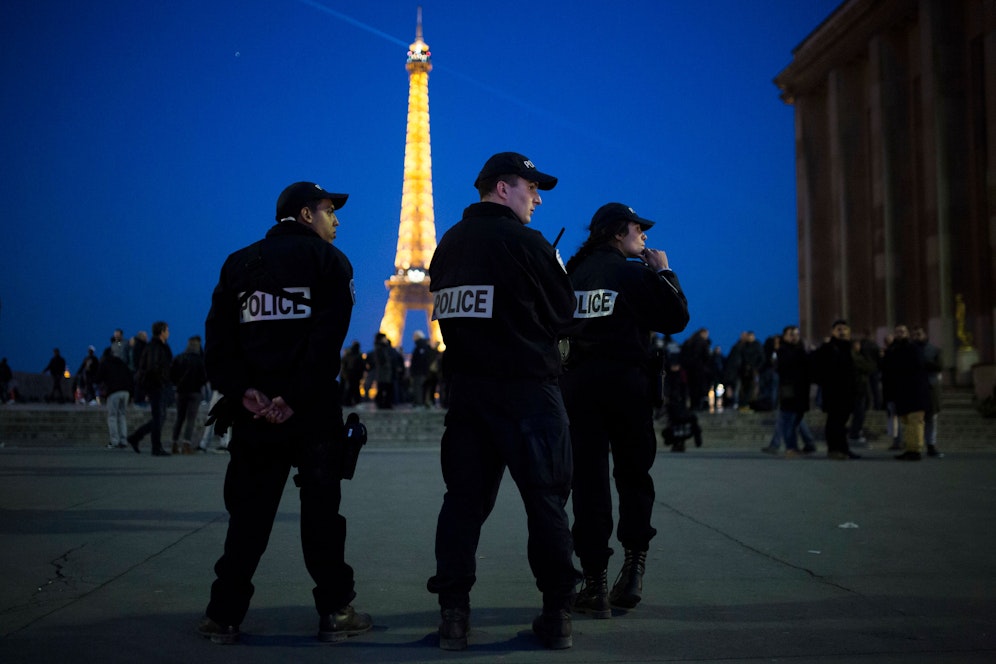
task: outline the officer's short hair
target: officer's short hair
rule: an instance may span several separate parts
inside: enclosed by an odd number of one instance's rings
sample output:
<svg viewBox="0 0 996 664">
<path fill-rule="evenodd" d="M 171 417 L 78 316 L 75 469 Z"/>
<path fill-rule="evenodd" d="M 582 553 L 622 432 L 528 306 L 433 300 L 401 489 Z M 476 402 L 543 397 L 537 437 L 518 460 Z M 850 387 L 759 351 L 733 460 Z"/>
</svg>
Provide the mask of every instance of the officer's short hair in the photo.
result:
<svg viewBox="0 0 996 664">
<path fill-rule="evenodd" d="M 498 182 L 505 182 L 511 186 L 515 186 L 520 176 L 513 174 L 498 174 L 478 180 L 477 185 L 478 193 L 482 199 L 495 190 Z"/>
</svg>

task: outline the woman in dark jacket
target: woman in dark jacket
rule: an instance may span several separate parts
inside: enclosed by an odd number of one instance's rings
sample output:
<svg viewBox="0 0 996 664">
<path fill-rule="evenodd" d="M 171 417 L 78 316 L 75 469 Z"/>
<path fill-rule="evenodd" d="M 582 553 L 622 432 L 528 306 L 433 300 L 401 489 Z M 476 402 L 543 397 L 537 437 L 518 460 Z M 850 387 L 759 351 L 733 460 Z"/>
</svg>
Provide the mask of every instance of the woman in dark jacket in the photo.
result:
<svg viewBox="0 0 996 664">
<path fill-rule="evenodd" d="M 574 315 L 577 325 L 572 333 L 567 370 L 561 378 L 561 389 L 569 417 L 573 459 L 574 546 L 584 572 L 584 583 L 573 605 L 574 611 L 600 618 L 611 617 L 611 606 L 632 610 L 641 599 L 647 551 L 656 531 L 651 521 L 656 492 L 650 472 L 657 448 L 652 416 L 661 367 L 655 364 L 651 349 L 651 332 L 674 334 L 684 329 L 689 319 L 687 301 L 665 252 L 647 248 L 645 231 L 655 224 L 621 203 L 610 203 L 599 208 L 590 222 L 588 238 L 566 265 L 577 301 Z M 624 549 L 624 563 L 610 594 L 607 587 L 607 565 L 613 550 L 609 545 L 613 527 L 612 495 L 610 489 L 610 455 L 619 504 L 618 538 Z"/>
</svg>

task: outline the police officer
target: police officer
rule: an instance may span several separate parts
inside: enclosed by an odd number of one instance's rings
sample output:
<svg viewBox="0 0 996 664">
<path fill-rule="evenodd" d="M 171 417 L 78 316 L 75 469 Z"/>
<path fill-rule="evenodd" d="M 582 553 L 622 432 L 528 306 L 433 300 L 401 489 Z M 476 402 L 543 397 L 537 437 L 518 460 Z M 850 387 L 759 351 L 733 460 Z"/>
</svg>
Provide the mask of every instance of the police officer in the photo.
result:
<svg viewBox="0 0 996 664">
<path fill-rule="evenodd" d="M 335 211 L 345 205 L 347 194 L 330 193 L 312 182 L 298 182 L 285 188 L 276 202 L 276 223 L 263 239 L 230 255 L 223 266 L 206 322 L 206 366 L 212 386 L 228 397 L 213 411 L 222 429 L 231 423 L 230 461 L 223 490 L 230 521 L 223 554 L 215 566 L 216 575 L 205 617 L 197 631 L 219 644 L 236 641 L 253 592 L 252 576 L 264 551 L 291 466 L 299 470 L 294 482 L 300 487 L 302 545 L 306 566 L 315 582 L 314 601 L 320 617 L 318 639 L 335 642 L 371 629 L 371 616 L 355 611 L 350 603 L 355 596 L 353 570 L 344 560 L 346 521 L 339 513 L 343 426 L 336 377 L 339 372 L 339 351 L 345 338 L 354 302 L 353 269 L 345 255 L 332 245 L 339 223 Z"/>
<path fill-rule="evenodd" d="M 557 380 L 561 367 L 557 338 L 572 321 L 574 294 L 555 250 L 538 231 L 526 228 L 536 207 L 543 203 L 539 191 L 553 189 L 558 179 L 541 172 L 522 154 L 503 152 L 488 158 L 475 182 L 481 200 L 465 209 L 462 220 L 444 234 L 435 252 L 429 270 L 434 301 L 434 318 L 438 320 L 446 347 L 446 365 L 451 388 L 446 427 L 441 444 L 441 464 L 446 491 L 438 519 L 435 544 L 436 573 L 428 582 L 428 590 L 439 595 L 442 619 L 439 629 L 441 649 L 456 650 L 466 648 L 470 609 L 469 596 L 476 579 L 475 556 L 481 528 L 494 505 L 506 465 L 519 490 L 528 516 L 530 565 L 543 596 L 543 611 L 533 623 L 533 630 L 547 648 L 567 648 L 573 645 L 569 604 L 580 575 L 573 566 L 571 538 L 565 508 L 571 485 L 571 456 L 567 418 Z"/>
<path fill-rule="evenodd" d="M 655 493 L 650 471 L 657 448 L 653 424 L 654 392 L 658 389 L 661 365 L 651 356 L 651 332 L 674 334 L 684 329 L 689 319 L 686 299 L 664 251 L 647 248 L 645 232 L 655 223 L 637 215 L 632 208 L 620 203 L 608 203 L 597 210 L 589 224 L 589 236 L 566 266 L 576 295 L 574 315 L 579 324 L 572 332 L 566 371 L 560 380 L 569 416 L 574 458 L 573 507 L 575 522 L 572 530 L 575 546 L 584 574 L 584 582 L 574 602 L 575 611 L 601 618 L 611 617 L 611 605 L 630 610 L 640 601 L 647 551 L 656 531 L 650 523 Z M 625 551 L 624 563 L 610 595 L 607 586 L 607 565 L 613 550 L 608 546 L 613 526 L 608 456 L 611 449 L 619 501 L 618 537 Z"/>
</svg>

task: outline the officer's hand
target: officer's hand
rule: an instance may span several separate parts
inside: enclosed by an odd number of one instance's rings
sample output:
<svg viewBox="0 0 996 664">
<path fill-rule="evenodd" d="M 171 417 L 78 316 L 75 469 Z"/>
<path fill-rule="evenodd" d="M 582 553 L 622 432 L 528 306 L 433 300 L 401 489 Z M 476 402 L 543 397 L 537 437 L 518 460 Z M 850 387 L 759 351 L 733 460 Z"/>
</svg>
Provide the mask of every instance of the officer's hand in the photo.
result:
<svg viewBox="0 0 996 664">
<path fill-rule="evenodd" d="M 256 419 L 263 417 L 266 410 L 271 407 L 272 402 L 265 394 L 254 388 L 250 388 L 245 391 L 242 400 L 243 406 L 248 410 L 253 413 Z"/>
<path fill-rule="evenodd" d="M 643 258 L 651 268 L 658 272 L 667 269 L 669 265 L 666 253 L 662 250 L 658 250 L 647 247 L 642 252 Z"/>
<path fill-rule="evenodd" d="M 276 424 L 282 423 L 291 417 L 294 413 L 293 409 L 284 401 L 282 397 L 278 396 L 273 399 L 271 405 L 262 416 L 265 416 L 268 422 Z"/>
</svg>

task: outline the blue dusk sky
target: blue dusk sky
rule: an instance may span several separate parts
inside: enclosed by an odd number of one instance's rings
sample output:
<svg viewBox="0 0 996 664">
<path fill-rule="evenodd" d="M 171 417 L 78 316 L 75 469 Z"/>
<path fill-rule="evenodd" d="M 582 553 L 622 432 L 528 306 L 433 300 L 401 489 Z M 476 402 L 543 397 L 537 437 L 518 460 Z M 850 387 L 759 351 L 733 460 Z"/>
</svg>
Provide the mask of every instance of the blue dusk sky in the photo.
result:
<svg viewBox="0 0 996 664">
<path fill-rule="evenodd" d="M 58 346 L 74 374 L 90 344 L 102 352 L 114 327 L 131 336 L 161 318 L 170 324 L 173 351 L 182 351 L 189 336 L 201 333 L 221 264 L 228 253 L 261 237 L 273 222 L 275 198 L 288 183 L 307 179 L 349 194 L 336 241 L 354 265 L 357 300 L 346 344 L 355 339 L 370 348 L 388 299 L 384 283 L 393 271 L 401 201 L 408 86 L 406 51 L 415 36 L 418 3 L 393 0 L 102 0 L 98 2 L 15 0 L 0 7 L 0 59 L 5 95 L 0 110 L 0 189 L 3 211 L 3 255 L 0 272 L 0 352 L 15 370 L 40 371 Z M 687 293 L 692 320 L 678 341 L 703 325 L 725 352 L 744 328 L 766 337 L 798 319 L 793 107 L 783 104 L 772 79 L 791 62 L 792 51 L 838 6 L 837 0 L 664 0 L 486 3 L 467 0 L 423 0 L 423 27 L 434 67 L 429 79 L 434 205 L 437 239 L 478 199 L 472 184 L 483 162 L 496 151 L 518 151 L 561 180 L 534 215 L 531 226 L 551 240 L 565 227 L 559 247 L 565 261 L 583 241 L 592 213 L 605 202 L 621 201 L 655 222 L 647 245 L 665 250 Z M 408 317 L 403 347 L 409 351 L 413 330 L 425 327 L 424 315 Z"/>
</svg>

